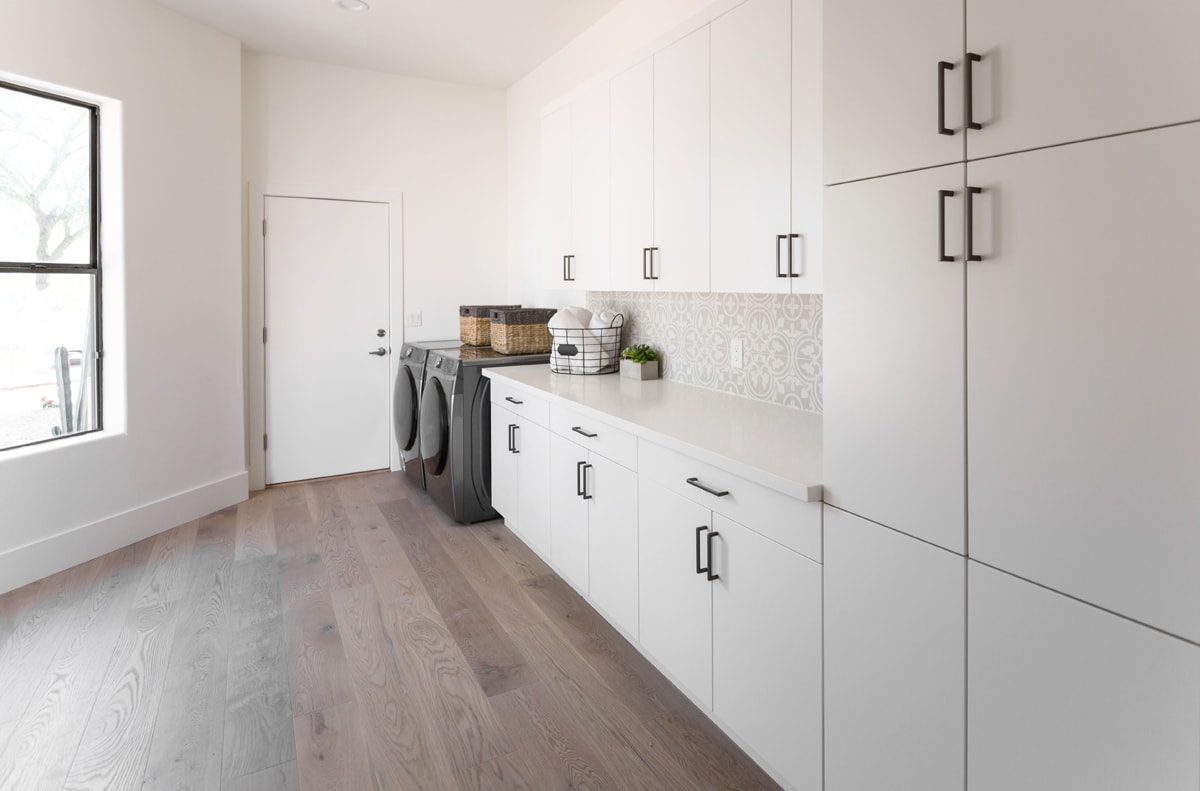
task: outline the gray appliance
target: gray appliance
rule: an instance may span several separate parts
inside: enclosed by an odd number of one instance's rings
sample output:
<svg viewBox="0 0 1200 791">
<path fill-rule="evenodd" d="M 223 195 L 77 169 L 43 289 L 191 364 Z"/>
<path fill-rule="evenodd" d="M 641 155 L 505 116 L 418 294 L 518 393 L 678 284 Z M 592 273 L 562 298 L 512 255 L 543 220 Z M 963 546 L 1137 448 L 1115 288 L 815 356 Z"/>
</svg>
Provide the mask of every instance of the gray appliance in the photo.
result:
<svg viewBox="0 0 1200 791">
<path fill-rule="evenodd" d="M 495 518 L 500 515 L 491 507 L 491 436 L 490 381 L 482 375 L 482 368 L 537 363 L 548 364 L 549 355 L 503 355 L 489 348 L 462 347 L 458 349 L 430 351 L 426 369 L 426 380 L 420 411 L 420 450 L 429 494 L 456 522 L 471 523 Z"/>
<path fill-rule="evenodd" d="M 414 486 L 425 488 L 424 468 L 419 451 L 419 411 L 427 358 L 430 350 L 455 348 L 462 344 L 459 340 L 421 341 L 405 342 L 401 348 L 393 398 L 395 432 L 400 451 L 403 470 Z"/>
</svg>

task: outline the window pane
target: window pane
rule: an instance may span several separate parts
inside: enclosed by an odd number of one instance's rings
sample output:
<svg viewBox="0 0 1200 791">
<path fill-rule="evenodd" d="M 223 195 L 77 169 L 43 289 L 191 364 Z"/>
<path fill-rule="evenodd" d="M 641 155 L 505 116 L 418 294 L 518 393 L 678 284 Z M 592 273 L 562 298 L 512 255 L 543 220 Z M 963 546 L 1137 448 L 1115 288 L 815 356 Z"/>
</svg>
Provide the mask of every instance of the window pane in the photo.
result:
<svg viewBox="0 0 1200 791">
<path fill-rule="evenodd" d="M 38 442 L 64 434 L 96 429 L 95 319 L 92 310 L 95 278 L 92 274 L 0 273 L 0 449 Z M 65 366 L 59 363 L 65 354 Z"/>
<path fill-rule="evenodd" d="M 90 264 L 91 260 L 91 111 L 87 108 L 0 87 L 0 261 L 29 263 Z"/>
</svg>

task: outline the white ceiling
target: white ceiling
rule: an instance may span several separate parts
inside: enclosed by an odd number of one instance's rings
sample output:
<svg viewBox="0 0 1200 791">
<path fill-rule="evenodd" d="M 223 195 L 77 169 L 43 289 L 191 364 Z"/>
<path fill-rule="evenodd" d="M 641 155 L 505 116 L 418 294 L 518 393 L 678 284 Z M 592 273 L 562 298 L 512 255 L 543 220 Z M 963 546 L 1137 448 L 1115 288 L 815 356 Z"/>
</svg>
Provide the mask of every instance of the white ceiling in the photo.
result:
<svg viewBox="0 0 1200 791">
<path fill-rule="evenodd" d="M 248 50 L 424 78 L 495 87 L 506 88 L 572 40 L 619 2 L 615 0 L 367 0 L 371 10 L 351 13 L 335 6 L 331 0 L 156 0 L 160 4 L 240 39 Z"/>
</svg>

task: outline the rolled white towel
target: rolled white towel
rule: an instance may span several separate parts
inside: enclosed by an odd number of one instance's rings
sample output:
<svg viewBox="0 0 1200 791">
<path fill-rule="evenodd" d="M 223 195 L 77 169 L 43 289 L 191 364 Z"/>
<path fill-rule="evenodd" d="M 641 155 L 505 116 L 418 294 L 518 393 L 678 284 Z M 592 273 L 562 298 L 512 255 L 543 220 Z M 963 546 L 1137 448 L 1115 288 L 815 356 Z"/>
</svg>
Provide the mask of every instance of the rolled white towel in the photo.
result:
<svg viewBox="0 0 1200 791">
<path fill-rule="evenodd" d="M 552 330 L 558 329 L 577 330 L 587 329 L 593 313 L 585 308 L 569 306 L 560 309 L 548 320 L 548 328 Z"/>
<path fill-rule="evenodd" d="M 608 310 L 602 310 L 592 314 L 588 324 L 588 329 L 603 329 L 612 327 L 617 318 L 618 314 Z"/>
</svg>

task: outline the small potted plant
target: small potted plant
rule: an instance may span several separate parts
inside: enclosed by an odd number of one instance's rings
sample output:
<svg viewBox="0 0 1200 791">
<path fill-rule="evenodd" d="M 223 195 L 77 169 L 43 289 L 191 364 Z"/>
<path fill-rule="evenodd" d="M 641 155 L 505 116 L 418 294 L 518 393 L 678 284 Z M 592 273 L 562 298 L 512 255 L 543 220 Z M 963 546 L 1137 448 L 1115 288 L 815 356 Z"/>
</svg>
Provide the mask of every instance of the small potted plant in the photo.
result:
<svg viewBox="0 0 1200 791">
<path fill-rule="evenodd" d="M 620 371 L 621 376 L 640 380 L 655 379 L 659 378 L 659 354 L 647 344 L 638 344 L 626 348 L 621 352 Z"/>
</svg>

